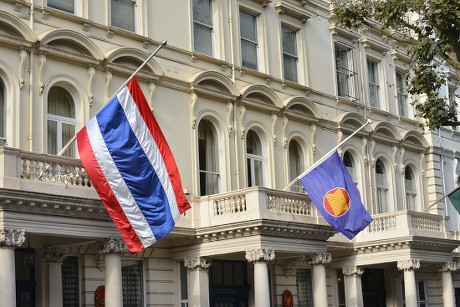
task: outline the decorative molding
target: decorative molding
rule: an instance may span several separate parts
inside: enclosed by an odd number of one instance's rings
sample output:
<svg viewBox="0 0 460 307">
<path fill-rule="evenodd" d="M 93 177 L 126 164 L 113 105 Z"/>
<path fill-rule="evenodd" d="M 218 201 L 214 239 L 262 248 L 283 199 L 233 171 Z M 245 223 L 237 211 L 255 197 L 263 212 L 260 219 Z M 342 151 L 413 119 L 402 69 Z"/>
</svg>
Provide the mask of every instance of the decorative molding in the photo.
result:
<svg viewBox="0 0 460 307">
<path fill-rule="evenodd" d="M 88 32 L 90 28 L 90 24 L 86 23 L 83 23 L 82 26 L 82 30 L 86 32 Z"/>
<path fill-rule="evenodd" d="M 25 230 L 9 229 L 0 229 L 0 247 L 16 247 L 20 246 L 24 243 L 25 239 Z"/>
<path fill-rule="evenodd" d="M 41 52 L 39 55 L 39 93 L 40 97 L 43 93 L 44 89 L 44 82 L 43 77 L 44 69 L 46 62 L 47 59 L 45 53 Z"/>
<path fill-rule="evenodd" d="M 123 254 L 128 252 L 128 249 L 125 243 L 122 239 L 123 238 L 111 238 L 96 242 L 96 247 L 97 251 L 101 254 L 105 254 L 114 253 Z"/>
<path fill-rule="evenodd" d="M 109 38 L 113 38 L 114 33 L 110 30 L 108 28 L 107 30 L 106 37 Z"/>
<path fill-rule="evenodd" d="M 154 112 L 154 108 L 152 102 L 152 100 L 153 94 L 156 88 L 154 81 L 150 81 L 148 84 L 148 90 L 147 101 L 149 105 L 152 112 L 153 114 Z"/>
<path fill-rule="evenodd" d="M 318 127 L 314 124 L 311 124 L 310 127 L 310 134 L 312 149 L 313 154 L 315 154 L 316 150 L 315 135 L 317 128 Z"/>
<path fill-rule="evenodd" d="M 88 70 L 88 90 L 89 106 L 92 107 L 94 95 L 93 94 L 93 86 L 94 82 L 95 70 L 94 65 L 89 65 Z"/>
<path fill-rule="evenodd" d="M 208 269 L 210 268 L 212 264 L 212 260 L 209 260 L 203 257 L 195 257 L 191 258 L 185 258 L 184 261 L 184 265 L 187 269 L 191 270 Z"/>
<path fill-rule="evenodd" d="M 287 149 L 288 139 L 286 135 L 287 123 L 288 125 L 289 119 L 285 116 L 284 115 L 282 124 L 283 128 L 283 145 L 284 149 Z"/>
<path fill-rule="evenodd" d="M 109 69 L 105 71 L 105 101 L 108 101 L 109 97 L 109 91 L 110 85 L 112 78 L 112 71 Z"/>
<path fill-rule="evenodd" d="M 329 264 L 332 260 L 331 253 L 326 253 L 326 252 L 324 253 L 315 253 L 312 257 L 311 261 L 309 262 L 313 265 L 324 265 Z"/>
<path fill-rule="evenodd" d="M 19 51 L 19 86 L 22 90 L 25 81 L 24 80 L 24 68 L 25 60 L 27 57 L 27 51 L 23 48 L 22 47 Z"/>
<path fill-rule="evenodd" d="M 228 100 L 227 103 L 227 123 L 228 135 L 231 136 L 233 129 L 232 119 L 233 107 L 234 101 L 232 100 Z"/>
<path fill-rule="evenodd" d="M 276 114 L 274 112 L 271 116 L 272 122 L 272 134 L 273 146 L 275 145 L 277 138 L 277 136 L 275 132 L 276 128 L 276 123 L 278 118 Z"/>
<path fill-rule="evenodd" d="M 191 93 L 190 106 L 192 116 L 191 117 L 191 127 L 193 131 L 196 127 L 196 114 L 195 116 L 196 109 L 196 105 L 198 98 L 197 94 L 195 93 Z"/>
<path fill-rule="evenodd" d="M 354 267 L 344 267 L 343 266 L 342 271 L 344 275 L 345 276 L 362 276 L 362 275 L 364 272 L 365 271 L 361 268 L 357 266 L 352 266 Z"/>
<path fill-rule="evenodd" d="M 415 270 L 420 268 L 420 259 L 409 259 L 407 260 L 402 260 L 397 262 L 397 268 L 400 270 L 406 271 Z"/>
<path fill-rule="evenodd" d="M 47 263 L 57 263 L 62 264 L 66 258 L 67 254 L 66 249 L 58 247 L 46 247 L 44 251 L 43 258 Z"/>
<path fill-rule="evenodd" d="M 47 20 L 49 16 L 49 13 L 43 10 L 41 13 L 42 17 L 42 19 Z"/>
<path fill-rule="evenodd" d="M 274 260 L 275 256 L 275 251 L 270 248 L 268 248 L 264 249 L 260 248 L 258 249 L 246 251 L 246 255 L 245 256 L 249 263 L 250 262 L 262 262 L 260 261 L 268 262 Z"/>
<path fill-rule="evenodd" d="M 98 254 L 96 257 L 95 263 L 97 268 L 102 272 L 105 270 L 105 255 L 101 254 Z"/>
<path fill-rule="evenodd" d="M 458 266 L 456 262 L 446 262 L 440 267 L 439 271 L 442 272 L 453 272 L 457 270 L 458 268 Z"/>
</svg>

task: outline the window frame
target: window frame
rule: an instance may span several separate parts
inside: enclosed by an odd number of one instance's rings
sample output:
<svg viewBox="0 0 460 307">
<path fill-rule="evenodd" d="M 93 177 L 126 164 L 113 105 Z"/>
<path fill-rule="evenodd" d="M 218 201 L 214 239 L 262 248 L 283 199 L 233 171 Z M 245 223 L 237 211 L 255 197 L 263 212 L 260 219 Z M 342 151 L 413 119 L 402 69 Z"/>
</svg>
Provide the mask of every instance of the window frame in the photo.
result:
<svg viewBox="0 0 460 307">
<path fill-rule="evenodd" d="M 219 161 L 219 152 L 218 131 L 212 121 L 205 118 L 199 121 L 197 133 L 198 149 L 198 164 L 199 174 L 200 192 L 200 196 L 215 194 L 219 193 L 221 189 L 221 176 Z M 205 165 L 206 163 L 205 169 L 211 164 L 213 169 L 214 170 L 202 169 L 201 161 L 201 154 L 200 129 L 204 124 L 209 125 L 207 128 L 211 129 L 212 137 L 214 138 L 212 146 L 210 146 L 214 148 L 209 148 L 208 140 L 204 138 L 206 148 L 205 149 L 206 158 Z M 213 190 L 208 190 L 209 184 L 208 180 L 203 180 L 206 183 L 204 188 L 206 189 L 203 194 L 202 178 L 203 173 L 207 179 L 207 175 L 216 176 L 215 182 L 211 180 L 211 183 L 213 183 Z M 208 161 L 208 155 L 209 151 L 213 151 L 211 153 L 213 156 L 212 161 Z"/>
<path fill-rule="evenodd" d="M 418 183 L 415 171 L 414 171 L 412 166 L 408 165 L 405 167 L 404 174 L 404 185 L 405 195 L 406 209 L 409 210 L 416 211 L 420 209 L 421 208 L 417 208 L 418 200 L 418 188 L 417 190 Z M 410 180 L 406 178 L 409 173 L 412 178 Z M 411 187 L 408 186 L 408 181 L 410 181 L 410 183 Z"/>
<path fill-rule="evenodd" d="M 145 264 L 143 260 L 144 259 L 122 257 L 121 262 L 121 272 L 122 286 L 123 292 L 122 290 L 123 304 L 125 300 L 125 290 L 130 287 L 125 286 L 123 282 L 124 278 L 123 264 L 127 262 L 135 262 L 139 263 L 141 268 L 140 272 L 142 275 L 140 279 L 140 297 L 141 303 L 140 301 L 140 306 L 144 306 L 144 305 L 146 301 L 146 288 L 145 275 L 146 277 L 145 270 Z M 132 306 L 132 303 L 130 303 L 129 306 Z M 129 275 L 132 276 L 132 274 Z M 123 305 L 126 306 L 126 304 Z"/>
<path fill-rule="evenodd" d="M 259 15 L 252 12 L 248 10 L 244 9 L 244 7 L 239 7 L 239 24 L 240 46 L 240 55 L 241 61 L 240 63 L 242 67 L 251 69 L 255 70 L 259 70 L 260 57 L 259 50 L 259 44 L 260 46 L 259 37 Z M 253 26 L 254 38 L 244 37 L 243 38 L 241 16 L 243 14 L 253 17 L 253 23 L 252 21 Z M 247 43 L 252 45 L 255 52 L 255 60 L 256 62 L 254 66 L 252 62 L 251 65 L 245 65 L 244 61 L 243 42 Z"/>
<path fill-rule="evenodd" d="M 288 148 L 288 170 L 289 182 L 290 182 L 299 176 L 306 169 L 304 164 L 305 158 L 305 152 L 300 142 L 294 138 L 289 141 Z M 303 186 L 298 179 L 290 188 L 291 191 L 301 193 L 305 191 Z M 297 145 L 296 151 L 297 157 L 295 157 L 296 161 L 294 167 L 291 159 L 293 155 L 291 153 L 291 146 L 295 143 L 296 147 Z M 294 172 L 296 174 L 293 174 L 293 170 Z"/>
<path fill-rule="evenodd" d="M 285 24 L 281 24 L 280 31 L 281 29 L 281 42 L 283 61 L 283 78 L 286 80 L 297 83 L 299 82 L 299 72 L 298 65 L 299 67 L 298 42 L 298 30 L 294 29 L 290 27 Z M 284 42 L 285 36 L 285 31 L 283 30 L 289 31 L 294 34 L 294 48 L 295 54 L 292 54 L 286 51 Z M 293 72 L 291 76 L 287 76 L 286 66 L 287 67 L 286 63 L 288 59 L 292 59 L 295 64 L 293 67 Z"/>
<path fill-rule="evenodd" d="M 375 203 L 376 209 L 376 214 L 389 212 L 389 206 L 388 208 L 389 200 L 389 195 L 390 195 L 389 191 L 390 189 L 388 181 L 388 175 L 387 168 L 385 164 L 382 159 L 378 158 L 375 163 L 375 173 L 374 171 L 376 186 L 376 199 Z M 382 164 L 381 165 L 383 169 L 382 173 L 378 173 L 378 164 Z M 384 184 L 380 184 L 378 178 L 380 176 L 385 181 L 380 181 Z M 384 198 L 383 201 L 381 195 L 383 194 Z"/>
<path fill-rule="evenodd" d="M 6 86 L 4 81 L 1 77 L 0 80 L 0 146 L 5 145 L 6 143 L 6 127 L 7 117 L 6 96 L 7 98 L 6 91 Z"/>
<path fill-rule="evenodd" d="M 196 52 L 210 56 L 214 56 L 215 52 L 215 39 L 214 18 L 214 14 L 213 14 L 215 6 L 214 0 L 207 0 L 209 4 L 209 11 L 211 24 L 209 25 L 195 19 L 194 8 L 194 2 L 197 0 L 193 0 L 191 8 L 192 8 L 192 20 L 193 42 L 193 50 Z M 201 50 L 197 50 L 197 41 L 196 30 L 197 26 L 206 28 L 210 30 L 210 42 L 211 44 L 209 52 L 204 52 Z"/>
<path fill-rule="evenodd" d="M 245 143 L 246 149 L 246 166 L 247 168 L 246 173 L 246 177 L 247 187 L 264 186 L 265 174 L 265 168 L 264 143 L 259 133 L 258 133 L 251 128 L 246 135 Z M 251 153 L 248 153 L 248 139 L 250 134 L 254 134 L 256 136 L 259 143 L 260 147 L 261 154 L 259 155 Z M 260 174 L 260 178 L 256 177 L 257 169 L 257 165 L 260 165 L 260 169 L 258 173 Z M 256 164 L 257 161 L 260 164 Z"/>
<path fill-rule="evenodd" d="M 296 280 L 297 298 L 298 304 L 299 306 L 312 307 L 313 307 L 313 273 L 311 268 L 296 268 L 295 270 L 296 276 L 295 274 Z M 308 289 L 305 289 L 305 300 L 301 297 L 301 293 L 298 289 L 303 285 L 300 285 L 299 280 L 299 276 L 302 272 L 306 277 L 305 282 L 305 287 L 308 287 Z M 307 294 L 310 293 L 310 296 Z M 306 273 L 309 272 L 309 274 Z"/>
<path fill-rule="evenodd" d="M 55 4 L 49 5 L 49 2 L 51 2 L 54 0 L 47 0 L 46 2 L 46 6 L 49 8 L 58 10 L 64 12 L 76 15 L 77 1 L 79 0 L 70 0 L 66 1 L 69 3 L 66 5 L 70 5 L 70 2 L 72 2 L 72 9 L 74 10 L 66 9 L 65 6 L 61 6 L 60 8 L 58 4 L 54 5 Z M 63 0 L 59 1 L 60 2 Z"/>
<path fill-rule="evenodd" d="M 135 33 L 137 33 L 138 25 L 138 9 L 139 3 L 138 5 L 138 0 L 127 0 L 131 2 L 132 2 L 133 8 L 133 29 L 128 29 L 119 25 L 114 25 L 113 20 L 113 16 L 112 11 L 113 1 L 118 1 L 116 0 L 110 0 L 109 3 L 110 7 L 108 11 L 109 17 L 109 21 L 110 27 L 113 27 L 118 29 Z"/>
<path fill-rule="evenodd" d="M 76 279 L 78 286 L 76 290 L 77 294 L 76 297 L 77 301 L 75 306 L 78 307 L 82 303 L 80 295 L 81 291 L 81 281 L 80 283 L 81 277 L 81 260 L 79 256 L 80 255 L 67 255 L 62 264 L 61 269 L 61 275 L 63 288 L 62 293 L 63 302 L 66 302 L 66 292 L 64 286 L 64 281 L 65 275 L 63 269 L 64 263 L 66 263 L 66 259 L 68 262 L 68 259 L 72 258 L 76 258 L 77 262 L 77 277 Z M 68 305 L 70 304 L 66 303 L 65 306 L 70 306 Z"/>
<path fill-rule="evenodd" d="M 358 74 L 356 71 L 354 57 L 354 47 L 336 40 L 334 44 L 334 57 L 336 80 L 336 92 L 337 96 L 347 99 L 354 100 L 358 100 L 357 89 L 357 78 Z M 339 66 L 338 63 L 339 63 L 337 55 L 340 52 L 343 57 L 343 61 L 339 62 L 346 62 L 346 67 Z M 345 89 L 347 93 L 342 93 L 340 89 Z"/>
<path fill-rule="evenodd" d="M 381 101 L 380 68 L 380 62 L 372 58 L 367 57 L 366 61 L 367 71 L 367 85 L 369 104 L 372 107 L 377 108 L 381 108 Z"/>
<path fill-rule="evenodd" d="M 396 98 L 399 116 L 406 117 L 410 116 L 409 115 L 408 101 L 407 84 L 407 72 L 404 71 L 400 69 L 396 69 L 395 74 L 395 84 Z M 398 81 L 401 80 L 401 83 Z"/>
</svg>

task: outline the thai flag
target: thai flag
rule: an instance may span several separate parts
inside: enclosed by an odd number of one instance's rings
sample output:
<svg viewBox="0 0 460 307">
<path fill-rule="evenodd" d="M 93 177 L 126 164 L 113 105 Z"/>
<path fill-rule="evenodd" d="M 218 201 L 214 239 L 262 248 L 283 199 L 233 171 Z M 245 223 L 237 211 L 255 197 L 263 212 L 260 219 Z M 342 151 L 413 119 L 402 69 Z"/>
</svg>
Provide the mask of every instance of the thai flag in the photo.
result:
<svg viewBox="0 0 460 307">
<path fill-rule="evenodd" d="M 190 206 L 183 192 L 180 176 L 173 156 L 162 132 L 148 104 L 136 79 L 134 77 L 114 98 L 107 103 L 101 111 L 86 124 L 77 134 L 78 149 L 82 163 L 90 179 L 131 253 L 139 252 L 165 236 L 172 230 L 179 215 L 188 210 Z"/>
</svg>

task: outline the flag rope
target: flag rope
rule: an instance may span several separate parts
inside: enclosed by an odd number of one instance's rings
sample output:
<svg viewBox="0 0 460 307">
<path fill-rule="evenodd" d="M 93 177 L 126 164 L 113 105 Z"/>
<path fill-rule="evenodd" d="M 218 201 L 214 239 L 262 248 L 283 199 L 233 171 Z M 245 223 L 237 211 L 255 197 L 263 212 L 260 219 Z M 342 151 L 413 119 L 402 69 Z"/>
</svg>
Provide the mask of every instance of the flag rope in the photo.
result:
<svg viewBox="0 0 460 307">
<path fill-rule="evenodd" d="M 134 71 L 131 75 L 120 87 L 113 95 L 110 99 L 106 101 L 111 101 L 129 82 L 153 57 L 158 53 L 161 48 L 167 45 L 167 41 L 166 40 L 162 40 L 160 44 L 144 62 Z M 57 155 L 57 156 L 61 156 L 65 153 L 72 143 L 74 143 L 76 139 L 76 135 L 74 135 L 61 150 Z"/>
<path fill-rule="evenodd" d="M 301 174 L 291 181 L 283 190 L 284 191 L 288 190 L 294 183 L 302 177 L 309 173 L 312 170 L 320 164 L 325 160 L 341 146 L 350 139 L 361 130 L 366 127 L 366 126 L 372 122 L 369 118 L 365 124 L 364 124 L 355 131 L 332 149 L 325 155 L 320 159 L 317 161 Z"/>
</svg>

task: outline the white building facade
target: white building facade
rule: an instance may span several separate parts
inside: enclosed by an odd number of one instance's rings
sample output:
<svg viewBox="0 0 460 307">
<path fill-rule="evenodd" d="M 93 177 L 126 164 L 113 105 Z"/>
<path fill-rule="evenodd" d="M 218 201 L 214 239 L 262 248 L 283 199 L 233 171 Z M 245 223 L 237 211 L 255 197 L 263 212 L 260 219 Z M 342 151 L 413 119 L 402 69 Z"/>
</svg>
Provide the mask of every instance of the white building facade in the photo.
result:
<svg viewBox="0 0 460 307">
<path fill-rule="evenodd" d="M 245 307 L 286 306 L 408 306 L 455 306 L 460 303 L 460 274 L 457 270 L 460 225 L 459 215 L 448 199 L 430 206 L 460 183 L 460 127 L 444 127 L 433 132 L 420 128 L 421 119 L 415 117 L 406 83 L 410 59 L 396 40 L 384 39 L 370 27 L 352 31 L 341 29 L 331 21 L 332 7 L 327 0 L 178 0 L 162 1 L 132 0 L 2 0 L 0 4 L 0 258 L 0 298 L 2 306 L 35 307 L 101 306 L 99 299 L 105 299 L 105 306 Z M 175 157 L 191 209 L 181 216 L 173 232 L 139 254 L 130 255 L 86 175 L 74 144 L 61 157 L 56 154 L 108 100 L 140 64 L 166 39 L 167 44 L 136 76 Z M 284 192 L 289 182 L 370 119 L 371 123 L 338 150 L 361 193 L 362 200 L 374 221 L 350 242 L 322 219 L 298 182 Z M 442 94 L 454 101 L 459 93 L 454 77 L 448 80 Z"/>
</svg>

